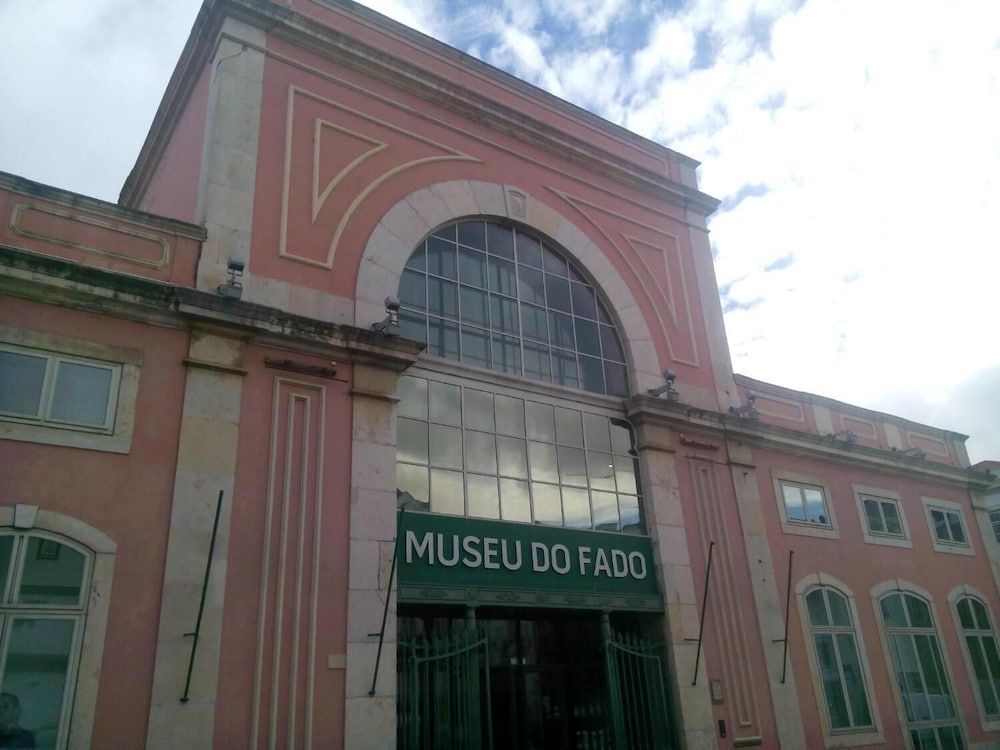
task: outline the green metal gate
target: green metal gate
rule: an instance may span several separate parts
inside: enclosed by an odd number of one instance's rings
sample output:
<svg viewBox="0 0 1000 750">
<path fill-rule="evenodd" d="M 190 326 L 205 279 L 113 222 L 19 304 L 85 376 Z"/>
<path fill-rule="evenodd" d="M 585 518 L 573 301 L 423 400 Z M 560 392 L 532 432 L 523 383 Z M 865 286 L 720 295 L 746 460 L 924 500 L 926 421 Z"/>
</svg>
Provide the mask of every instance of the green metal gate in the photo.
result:
<svg viewBox="0 0 1000 750">
<path fill-rule="evenodd" d="M 469 626 L 457 628 L 451 633 L 400 641 L 398 645 L 398 668 L 397 745 L 402 750 L 492 750 L 492 730 L 489 681 L 488 642 L 485 629 Z"/>
<path fill-rule="evenodd" d="M 663 646 L 656 642 L 627 634 L 621 635 L 605 631 L 605 653 L 607 669 L 610 728 L 615 750 L 666 750 L 674 746 L 669 710 L 669 702 L 665 679 L 665 658 Z"/>
</svg>

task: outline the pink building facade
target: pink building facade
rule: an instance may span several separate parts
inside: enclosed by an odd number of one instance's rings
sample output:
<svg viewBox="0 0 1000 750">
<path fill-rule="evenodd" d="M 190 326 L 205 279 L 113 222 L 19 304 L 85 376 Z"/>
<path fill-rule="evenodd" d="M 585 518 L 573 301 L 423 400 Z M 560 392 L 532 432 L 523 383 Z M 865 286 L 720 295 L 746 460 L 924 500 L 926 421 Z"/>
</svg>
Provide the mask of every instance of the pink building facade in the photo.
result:
<svg viewBox="0 0 1000 750">
<path fill-rule="evenodd" d="M 1000 672 L 995 477 L 969 466 L 961 435 L 733 374 L 705 223 L 719 202 L 697 189 L 696 161 L 619 128 L 347 0 L 209 0 L 202 8 L 132 174 L 115 205 L 0 173 L 0 541 L 0 722 L 4 740 L 48 748 L 536 747 L 555 748 L 1000 747 Z"/>
</svg>

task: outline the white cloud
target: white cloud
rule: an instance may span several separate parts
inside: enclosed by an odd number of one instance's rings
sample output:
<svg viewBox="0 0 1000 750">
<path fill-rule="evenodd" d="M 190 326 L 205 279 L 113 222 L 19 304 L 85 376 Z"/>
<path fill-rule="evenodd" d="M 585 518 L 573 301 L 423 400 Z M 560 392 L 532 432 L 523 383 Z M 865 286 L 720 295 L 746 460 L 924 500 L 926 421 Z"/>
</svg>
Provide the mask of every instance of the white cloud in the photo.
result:
<svg viewBox="0 0 1000 750">
<path fill-rule="evenodd" d="M 496 1 L 367 0 L 366 4 L 420 30 L 477 52 L 483 59 L 704 162 L 700 175 L 702 189 L 721 198 L 747 197 L 711 220 L 718 279 L 727 291 L 727 328 L 736 368 L 752 376 L 924 420 L 962 431 L 987 433 L 979 444 L 999 455 L 1000 427 L 974 418 L 1000 402 L 1000 390 L 975 389 L 998 367 L 996 289 L 1000 274 L 1000 129 L 1000 4 L 968 0 L 942 4 L 851 0 L 691 0 L 672 11 L 656 0 L 508 0 Z M 9 105 L 0 121 L 0 168 L 112 200 L 130 168 L 197 9 L 197 0 L 145 2 L 103 0 L 71 5 L 53 0 L 8 0 L 0 6 L 0 94 Z M 794 260 L 781 269 L 764 269 L 789 256 Z"/>
</svg>

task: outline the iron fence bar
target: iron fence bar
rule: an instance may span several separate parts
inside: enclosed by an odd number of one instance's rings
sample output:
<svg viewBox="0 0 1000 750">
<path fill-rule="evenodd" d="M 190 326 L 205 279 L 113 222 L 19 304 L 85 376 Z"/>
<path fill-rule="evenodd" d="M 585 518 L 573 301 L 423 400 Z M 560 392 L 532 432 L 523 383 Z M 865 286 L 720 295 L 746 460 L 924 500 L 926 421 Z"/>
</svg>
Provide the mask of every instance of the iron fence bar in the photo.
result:
<svg viewBox="0 0 1000 750">
<path fill-rule="evenodd" d="M 783 654 L 781 684 L 785 683 L 786 677 L 788 646 L 788 631 L 790 615 L 789 609 L 792 578 L 792 567 L 794 551 L 789 549 L 786 594 L 786 601 L 784 631 L 783 644 Z"/>
<path fill-rule="evenodd" d="M 378 634 L 379 638 L 376 659 L 373 670 L 373 675 L 372 684 L 368 694 L 374 697 L 376 690 L 377 679 L 383 645 L 389 607 L 397 559 L 399 543 L 399 532 L 401 516 L 405 509 L 400 508 L 397 520 L 397 533 L 394 542 L 394 548 L 390 571 L 382 620 L 380 630 Z"/>
<path fill-rule="evenodd" d="M 691 685 L 696 685 L 700 663 L 700 657 L 703 638 L 703 634 L 707 604 L 711 569 L 712 565 L 715 542 L 711 540 L 710 544 L 705 577 L 705 583 L 703 589 L 703 596 L 700 619 L 694 673 Z"/>
<path fill-rule="evenodd" d="M 194 632 L 183 634 L 187 636 L 193 636 L 193 640 L 183 695 L 180 699 L 180 703 L 187 703 L 189 699 L 189 693 L 195 657 L 199 641 L 201 625 L 205 603 L 207 590 L 216 540 L 222 502 L 225 490 L 219 490 L 217 505 L 210 542 L 205 572 Z"/>
</svg>

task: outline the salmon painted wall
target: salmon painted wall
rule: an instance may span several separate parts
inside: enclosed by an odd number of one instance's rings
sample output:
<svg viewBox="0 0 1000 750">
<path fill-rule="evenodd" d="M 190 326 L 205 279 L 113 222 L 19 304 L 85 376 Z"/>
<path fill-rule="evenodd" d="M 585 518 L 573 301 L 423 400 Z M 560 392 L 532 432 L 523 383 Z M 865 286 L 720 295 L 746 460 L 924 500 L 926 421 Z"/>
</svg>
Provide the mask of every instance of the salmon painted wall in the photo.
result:
<svg viewBox="0 0 1000 750">
<path fill-rule="evenodd" d="M 323 746 L 338 747 L 343 742 L 344 667 L 330 668 L 327 658 L 346 653 L 348 544 L 350 501 L 351 412 L 350 369 L 340 366 L 335 380 L 266 368 L 265 359 L 286 359 L 289 353 L 251 346 L 244 361 L 248 372 L 243 384 L 240 433 L 230 541 L 221 655 L 215 742 L 217 747 L 250 747 L 255 725 L 266 731 L 271 710 L 275 712 L 274 732 L 286 738 L 291 728 L 300 739 L 306 731 L 304 712 L 290 715 L 288 706 L 305 707 L 312 672 L 314 693 L 323 700 L 313 713 L 314 740 Z M 329 361 L 295 354 L 295 362 L 327 368 Z M 260 684 L 255 686 L 254 675 L 260 662 Z M 365 623 L 373 630 L 379 623 Z"/>
<path fill-rule="evenodd" d="M 966 492 L 960 489 L 797 457 L 755 450 L 760 497 L 777 581 L 787 581 L 789 550 L 794 550 L 792 587 L 809 574 L 827 573 L 849 586 L 854 596 L 872 675 L 874 707 L 880 716 L 888 748 L 904 746 L 892 686 L 892 663 L 883 649 L 870 592 L 875 585 L 896 578 L 916 584 L 932 594 L 938 634 L 950 668 L 950 679 L 969 741 L 998 740 L 998 733 L 983 734 L 957 628 L 948 600 L 949 592 L 962 583 L 983 593 L 995 619 L 1000 611 L 996 585 L 990 572 L 983 541 Z M 771 471 L 790 471 L 825 482 L 840 539 L 824 539 L 783 533 Z M 866 543 L 852 483 L 897 493 L 914 548 L 910 549 Z M 822 746 L 819 713 L 798 608 L 793 595 L 789 625 L 789 661 L 794 672 L 809 747 Z M 935 552 L 921 496 L 960 503 L 976 556 Z"/>
<path fill-rule="evenodd" d="M 662 367 L 677 367 L 684 382 L 715 392 L 687 225 L 682 210 L 431 103 L 417 95 L 388 85 L 270 37 L 265 72 L 250 273 L 353 298 L 361 255 L 375 225 L 392 206 L 418 188 L 460 178 L 518 186 L 575 223 L 607 255 L 629 287 L 647 321 Z"/>
<path fill-rule="evenodd" d="M 104 533 L 118 544 L 92 747 L 135 748 L 144 746 L 146 732 L 179 431 L 180 411 L 172 407 L 183 402 L 185 374 L 182 362 L 187 353 L 187 332 L 6 298 L 4 302 L 0 322 L 20 329 L 141 351 L 142 358 L 131 452 L 126 455 L 6 440 L 0 441 L 0 462 L 6 469 L 0 473 L 0 500 L 5 506 L 20 503 L 35 505 L 79 519 Z"/>
<path fill-rule="evenodd" d="M 491 100 L 516 108 L 531 117 L 551 125 L 650 171 L 681 182 L 681 173 L 676 156 L 668 159 L 662 149 L 627 131 L 609 132 L 609 128 L 594 125 L 595 116 L 588 116 L 574 106 L 526 86 L 497 81 L 496 76 L 484 73 L 495 69 L 414 31 L 406 29 L 391 31 L 365 20 L 363 7 L 357 16 L 337 7 L 336 1 L 293 0 L 289 3 L 296 11 L 342 31 L 347 36 L 383 49 L 390 54 L 407 60 L 410 65 L 459 82 Z"/>
<path fill-rule="evenodd" d="M 81 264 L 180 285 L 193 285 L 199 250 L 198 229 L 121 209 L 116 205 L 78 195 L 13 176 L 0 174 L 0 244 L 68 260 Z"/>
<path fill-rule="evenodd" d="M 207 65 L 185 103 L 183 112 L 176 124 L 167 146 L 159 161 L 139 204 L 141 210 L 190 222 L 198 222 L 197 210 L 200 175 L 208 110 L 208 95 L 212 69 Z"/>
</svg>

